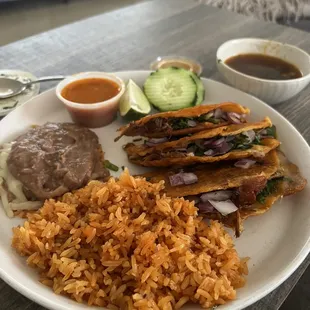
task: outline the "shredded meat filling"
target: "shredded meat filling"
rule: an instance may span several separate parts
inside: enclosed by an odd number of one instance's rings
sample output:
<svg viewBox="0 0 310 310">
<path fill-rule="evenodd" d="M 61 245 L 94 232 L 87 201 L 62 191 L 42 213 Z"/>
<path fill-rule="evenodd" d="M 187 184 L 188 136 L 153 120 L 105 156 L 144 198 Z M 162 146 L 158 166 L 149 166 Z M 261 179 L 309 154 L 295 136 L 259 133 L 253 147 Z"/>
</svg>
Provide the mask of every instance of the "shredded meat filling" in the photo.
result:
<svg viewBox="0 0 310 310">
<path fill-rule="evenodd" d="M 257 195 L 260 191 L 264 189 L 267 183 L 267 181 L 266 177 L 262 176 L 258 177 L 257 177 L 245 180 L 240 187 L 236 190 L 234 194 L 233 201 L 238 207 L 244 207 L 249 206 L 255 203 Z"/>
</svg>

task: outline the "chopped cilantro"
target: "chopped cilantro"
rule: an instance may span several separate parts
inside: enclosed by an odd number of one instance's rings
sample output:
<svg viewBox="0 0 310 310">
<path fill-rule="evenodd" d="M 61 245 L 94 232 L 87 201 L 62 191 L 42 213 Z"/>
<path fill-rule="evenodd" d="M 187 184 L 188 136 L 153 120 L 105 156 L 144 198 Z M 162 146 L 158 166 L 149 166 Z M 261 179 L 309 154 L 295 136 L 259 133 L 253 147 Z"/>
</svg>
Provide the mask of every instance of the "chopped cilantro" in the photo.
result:
<svg viewBox="0 0 310 310">
<path fill-rule="evenodd" d="M 210 118 L 206 121 L 208 122 L 212 122 L 210 123 L 216 124 L 220 123 L 220 120 L 219 119 L 211 118 Z"/>
<path fill-rule="evenodd" d="M 274 125 L 272 127 L 266 128 L 266 130 L 267 136 L 271 136 L 271 137 L 275 138 L 277 137 L 276 128 Z"/>
<path fill-rule="evenodd" d="M 261 144 L 260 137 L 257 135 L 256 135 L 252 143 L 257 145 Z"/>
<path fill-rule="evenodd" d="M 264 204 L 266 199 L 268 196 L 276 191 L 278 182 L 284 179 L 283 178 L 282 176 L 281 178 L 277 178 L 269 180 L 268 180 L 266 185 L 264 189 L 259 192 L 256 198 L 256 199 L 259 203 Z"/>
<path fill-rule="evenodd" d="M 188 120 L 190 120 L 193 118 L 174 118 L 172 119 L 171 119 L 170 123 L 171 127 L 175 130 L 178 130 L 190 127 L 188 125 Z"/>
<path fill-rule="evenodd" d="M 117 172 L 119 169 L 119 167 L 115 165 L 108 160 L 104 160 L 104 167 L 110 170 Z"/>
</svg>

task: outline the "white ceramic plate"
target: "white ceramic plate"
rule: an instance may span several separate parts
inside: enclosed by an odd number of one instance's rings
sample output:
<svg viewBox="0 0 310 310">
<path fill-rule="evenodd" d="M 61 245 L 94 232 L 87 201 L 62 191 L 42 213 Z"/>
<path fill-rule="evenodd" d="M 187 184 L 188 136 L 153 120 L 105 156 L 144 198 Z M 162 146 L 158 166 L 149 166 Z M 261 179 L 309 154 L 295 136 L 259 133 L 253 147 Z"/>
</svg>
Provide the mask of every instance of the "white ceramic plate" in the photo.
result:
<svg viewBox="0 0 310 310">
<path fill-rule="evenodd" d="M 292 197 L 285 198 L 264 215 L 248 219 L 245 224 L 245 230 L 240 238 L 235 242 L 239 255 L 252 257 L 249 263 L 249 273 L 246 286 L 238 291 L 238 299 L 220 308 L 234 310 L 243 308 L 255 302 L 273 290 L 292 274 L 305 258 L 310 250 L 310 198 L 310 186 L 308 185 L 304 191 Z M 67 298 L 53 294 L 51 290 L 39 283 L 36 271 L 26 266 L 25 259 L 18 256 L 11 248 L 11 228 L 22 221 L 18 219 L 8 219 L 0 208 L 0 276 L 10 285 L 21 293 L 38 303 L 50 309 L 61 310 L 68 309 L 75 310 L 90 309 L 85 305 L 76 303 Z M 310 181 L 310 149 L 306 142 L 293 126 L 283 117 L 263 102 L 240 91 L 220 83 L 207 79 L 203 79 L 206 91 L 206 103 L 214 102 L 233 101 L 251 108 L 252 118 L 258 120 L 268 115 L 277 127 L 283 150 L 287 153 L 288 158 L 299 166 L 304 176 Z M 31 124 L 43 124 L 48 121 L 57 122 L 71 121 L 68 114 L 52 89 L 32 99 L 28 103 L 17 108 L 0 122 L 0 143 L 9 141 L 26 130 Z M 142 169 L 130 164 L 121 148 L 127 138 L 123 138 L 117 143 L 112 142 L 121 123 L 119 119 L 109 126 L 94 130 L 99 137 L 107 158 L 119 166 L 126 165 L 132 173 L 139 173 Z M 115 73 L 125 80 L 130 78 L 142 85 L 150 71 L 132 71 Z M 198 306 L 188 306 L 183 309 L 193 310 L 200 309 Z"/>
</svg>

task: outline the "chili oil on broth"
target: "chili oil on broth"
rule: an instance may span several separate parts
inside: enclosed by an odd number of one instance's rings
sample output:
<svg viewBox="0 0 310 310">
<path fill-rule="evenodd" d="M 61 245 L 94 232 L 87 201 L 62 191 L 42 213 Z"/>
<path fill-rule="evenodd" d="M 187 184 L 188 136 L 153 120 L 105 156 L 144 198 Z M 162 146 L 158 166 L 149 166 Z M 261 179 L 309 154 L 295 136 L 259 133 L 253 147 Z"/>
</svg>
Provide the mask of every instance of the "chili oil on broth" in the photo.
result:
<svg viewBox="0 0 310 310">
<path fill-rule="evenodd" d="M 84 104 L 91 104 L 106 101 L 116 96 L 120 91 L 120 86 L 115 82 L 111 80 L 103 78 L 86 78 L 84 79 L 75 81 L 65 86 L 61 93 L 64 98 L 72 102 Z"/>
<path fill-rule="evenodd" d="M 233 56 L 225 60 L 225 64 L 231 68 L 241 73 L 251 76 L 263 79 L 272 80 L 286 80 L 295 79 L 299 78 L 303 76 L 301 70 L 293 64 L 286 61 L 280 58 L 272 56 L 261 54 L 238 54 L 240 55 Z"/>
</svg>

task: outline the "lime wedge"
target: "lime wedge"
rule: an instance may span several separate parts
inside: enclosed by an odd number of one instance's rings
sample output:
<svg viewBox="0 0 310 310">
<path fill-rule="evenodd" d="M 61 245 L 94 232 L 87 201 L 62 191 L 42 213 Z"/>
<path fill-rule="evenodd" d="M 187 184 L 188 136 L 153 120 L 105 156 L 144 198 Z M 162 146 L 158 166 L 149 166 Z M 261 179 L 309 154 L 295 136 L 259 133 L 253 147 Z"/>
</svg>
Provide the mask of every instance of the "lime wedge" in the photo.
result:
<svg viewBox="0 0 310 310">
<path fill-rule="evenodd" d="M 134 81 L 130 79 L 127 84 L 125 92 L 120 101 L 119 110 L 121 116 L 129 120 L 135 120 L 140 118 L 150 113 L 151 109 L 151 105 L 141 89 Z"/>
</svg>

